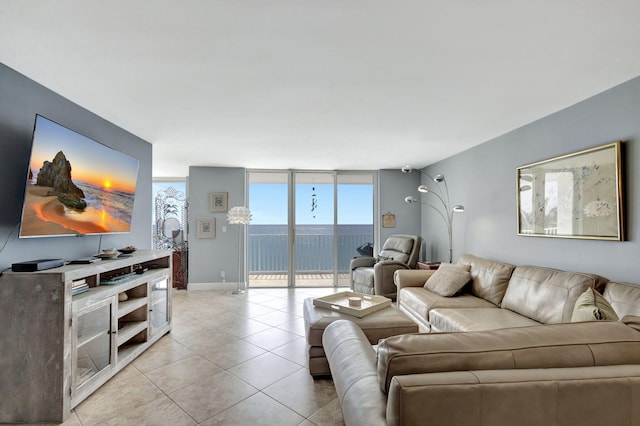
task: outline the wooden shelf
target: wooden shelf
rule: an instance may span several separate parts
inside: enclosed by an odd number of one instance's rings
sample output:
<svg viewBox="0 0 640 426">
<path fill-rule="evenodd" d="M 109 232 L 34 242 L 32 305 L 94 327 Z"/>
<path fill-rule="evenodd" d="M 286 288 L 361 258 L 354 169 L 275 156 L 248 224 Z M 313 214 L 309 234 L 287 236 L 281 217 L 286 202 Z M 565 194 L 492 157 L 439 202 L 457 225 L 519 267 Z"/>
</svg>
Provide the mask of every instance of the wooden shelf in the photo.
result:
<svg viewBox="0 0 640 426">
<path fill-rule="evenodd" d="M 148 325 L 148 321 L 137 321 L 128 323 L 119 329 L 117 335 L 117 346 L 120 346 L 125 343 L 132 338 L 137 334 L 146 329 Z"/>
<path fill-rule="evenodd" d="M 9 270 L 2 274 L 0 285 L 6 297 L 0 299 L 1 317 L 11 319 L 11 326 L 1 343 L 3 350 L 3 366 L 9 375 L 6 380 L 0 380 L 0 394 L 11 398 L 0 398 L 0 423 L 63 423 L 74 408 L 170 330 L 172 259 L 172 251 L 137 250 L 132 256 L 86 264 L 71 264 L 43 271 L 18 273 Z M 161 292 L 161 300 L 166 300 L 166 314 L 164 323 L 156 327 L 151 326 L 149 308 L 159 295 L 150 293 L 154 282 L 167 280 L 167 289 Z M 88 291 L 72 296 L 73 283 L 84 279 L 89 287 Z M 126 275 L 124 280 L 107 285 L 100 285 L 100 279 Z M 119 293 L 127 293 L 128 299 L 119 303 Z M 138 267 L 146 271 L 141 274 L 133 273 Z"/>
<path fill-rule="evenodd" d="M 139 298 L 129 299 L 123 302 L 118 302 L 118 319 L 136 310 L 137 309 L 146 305 L 148 301 L 146 297 L 144 298 Z"/>
</svg>

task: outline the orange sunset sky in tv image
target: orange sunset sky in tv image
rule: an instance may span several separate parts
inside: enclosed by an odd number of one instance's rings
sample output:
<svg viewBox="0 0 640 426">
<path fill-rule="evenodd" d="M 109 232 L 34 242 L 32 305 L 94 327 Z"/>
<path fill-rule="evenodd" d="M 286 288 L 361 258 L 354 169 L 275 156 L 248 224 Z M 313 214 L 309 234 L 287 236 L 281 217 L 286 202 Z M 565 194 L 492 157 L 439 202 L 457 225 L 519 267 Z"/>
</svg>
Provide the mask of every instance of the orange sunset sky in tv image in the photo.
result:
<svg viewBox="0 0 640 426">
<path fill-rule="evenodd" d="M 62 151 L 71 165 L 71 176 L 74 183 L 80 181 L 109 190 L 118 190 L 135 193 L 138 165 L 138 160 L 85 137 L 56 124 L 42 117 L 38 117 L 34 139 L 30 169 L 36 176 L 45 161 L 52 161 L 58 152 Z"/>
</svg>

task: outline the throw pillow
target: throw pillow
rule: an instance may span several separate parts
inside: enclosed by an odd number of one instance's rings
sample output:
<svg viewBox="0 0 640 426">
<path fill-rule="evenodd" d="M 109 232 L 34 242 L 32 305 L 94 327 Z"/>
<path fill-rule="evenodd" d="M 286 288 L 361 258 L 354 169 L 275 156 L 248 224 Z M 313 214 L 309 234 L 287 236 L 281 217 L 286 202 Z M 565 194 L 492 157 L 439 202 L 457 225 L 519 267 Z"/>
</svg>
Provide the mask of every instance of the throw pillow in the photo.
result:
<svg viewBox="0 0 640 426">
<path fill-rule="evenodd" d="M 590 288 L 580 295 L 576 301 L 571 319 L 571 322 L 592 321 L 617 321 L 619 318 L 610 304 L 601 294 L 592 288 Z"/>
<path fill-rule="evenodd" d="M 376 263 L 383 261 L 390 260 L 392 260 L 392 258 L 384 256 L 378 255 L 376 258 Z"/>
<path fill-rule="evenodd" d="M 456 294 L 471 280 L 470 269 L 470 265 L 442 263 L 439 267 L 427 280 L 424 286 L 424 288 L 432 292 L 445 297 L 450 297 Z"/>
</svg>

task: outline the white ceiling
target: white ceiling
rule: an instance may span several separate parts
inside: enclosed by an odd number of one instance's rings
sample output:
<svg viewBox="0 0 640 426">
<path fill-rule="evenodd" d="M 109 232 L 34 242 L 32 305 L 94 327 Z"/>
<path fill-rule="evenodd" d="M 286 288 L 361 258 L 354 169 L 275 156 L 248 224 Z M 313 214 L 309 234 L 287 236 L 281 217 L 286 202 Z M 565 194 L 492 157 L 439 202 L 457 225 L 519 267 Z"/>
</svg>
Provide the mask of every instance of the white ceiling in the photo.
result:
<svg viewBox="0 0 640 426">
<path fill-rule="evenodd" d="M 640 1 L 636 0 L 233 0 L 27 0 L 0 0 L 0 61 L 71 100 L 154 144 L 154 177 L 187 176 L 189 165 L 316 169 L 373 169 L 428 165 L 559 110 L 640 75 Z"/>
</svg>

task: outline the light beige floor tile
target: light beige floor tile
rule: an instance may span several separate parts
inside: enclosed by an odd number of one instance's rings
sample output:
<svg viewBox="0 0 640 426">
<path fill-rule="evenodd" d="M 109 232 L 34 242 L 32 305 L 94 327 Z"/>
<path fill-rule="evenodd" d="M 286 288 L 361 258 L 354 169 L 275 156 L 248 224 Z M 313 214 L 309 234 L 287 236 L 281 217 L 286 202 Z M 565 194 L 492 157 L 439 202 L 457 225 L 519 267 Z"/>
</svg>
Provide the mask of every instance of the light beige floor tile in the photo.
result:
<svg viewBox="0 0 640 426">
<path fill-rule="evenodd" d="M 228 371 L 260 390 L 291 374 L 300 369 L 300 365 L 270 353 L 266 353 L 230 369 Z"/>
<path fill-rule="evenodd" d="M 213 376 L 204 378 L 197 383 L 188 386 L 176 392 L 169 394 L 169 397 L 194 419 L 199 423 L 219 413 L 256 393 L 256 389 L 233 375 L 224 372 Z"/>
<path fill-rule="evenodd" d="M 165 393 L 170 393 L 201 380 L 203 377 L 212 376 L 224 370 L 203 357 L 199 355 L 195 355 L 146 373 L 146 376 Z"/>
<path fill-rule="evenodd" d="M 260 315 L 253 318 L 254 319 L 272 326 L 276 326 L 292 321 L 296 320 L 300 316 L 294 314 L 281 311 L 274 311 L 266 314 Z"/>
<path fill-rule="evenodd" d="M 159 426 L 163 425 L 172 426 L 187 426 L 196 425 L 195 421 L 183 411 L 180 407 L 167 397 L 164 396 L 160 399 L 140 406 L 126 412 L 119 412 L 117 416 L 99 424 L 101 426 L 120 426 L 124 425 L 147 426 Z"/>
<path fill-rule="evenodd" d="M 267 426 L 276 425 L 280 426 L 297 425 L 305 419 L 262 393 L 258 393 L 248 398 L 236 405 L 200 424 L 204 426 L 229 425 L 242 426 Z"/>
<path fill-rule="evenodd" d="M 213 347 L 217 347 L 220 342 L 225 342 L 239 339 L 238 338 L 226 332 L 216 329 L 210 329 L 201 333 L 185 336 L 178 338 L 179 342 L 189 349 L 197 353 L 208 350 Z"/>
<path fill-rule="evenodd" d="M 129 411 L 139 406 L 158 399 L 164 396 L 162 392 L 133 366 L 129 366 L 115 376 L 83 402 L 74 409 L 83 426 L 90 426 L 107 420 L 125 411 Z"/>
<path fill-rule="evenodd" d="M 241 338 L 266 330 L 273 326 L 245 317 L 236 317 L 234 318 L 230 318 L 224 321 L 217 321 L 214 327 L 234 336 Z"/>
<path fill-rule="evenodd" d="M 253 318 L 253 317 L 273 312 L 278 310 L 258 303 L 249 302 L 244 306 L 238 308 L 237 313 L 245 317 Z M 272 300 L 277 300 L 276 298 Z"/>
<path fill-rule="evenodd" d="M 320 426 L 343 426 L 344 424 L 343 418 L 341 410 L 338 399 L 336 398 L 323 407 L 307 418 L 314 424 Z"/>
<path fill-rule="evenodd" d="M 286 377 L 263 390 L 263 392 L 305 417 L 307 417 L 324 407 L 337 396 L 332 379 L 320 379 L 314 380 L 307 369 L 302 369 Z"/>
<path fill-rule="evenodd" d="M 279 347 L 272 350 L 271 352 L 275 354 L 298 364 L 304 367 L 308 367 L 308 346 L 305 337 L 299 337 L 299 338 Z"/>
<path fill-rule="evenodd" d="M 158 341 L 137 358 L 133 361 L 133 365 L 139 370 L 144 373 L 188 357 L 194 355 L 194 352 L 175 340 L 170 335 L 166 335 Z"/>
<path fill-rule="evenodd" d="M 305 336 L 305 328 L 304 319 L 301 317 L 293 321 L 278 325 L 277 328 L 284 330 L 288 332 L 293 333 L 300 336 Z"/>
<path fill-rule="evenodd" d="M 172 325 L 172 329 L 171 333 L 173 338 L 179 341 L 187 337 L 192 336 L 197 336 L 207 332 L 213 328 L 209 324 L 198 319 L 194 319 L 185 323 L 177 322 Z"/>
<path fill-rule="evenodd" d="M 276 328 L 272 328 L 267 330 L 253 334 L 242 339 L 257 346 L 267 350 L 272 350 L 297 339 L 301 336 Z"/>
<path fill-rule="evenodd" d="M 279 298 L 274 295 L 278 290 L 273 290 L 269 291 L 265 290 L 256 290 L 250 289 L 247 294 L 247 301 L 254 303 L 267 304 L 271 301 L 277 300 Z"/>
<path fill-rule="evenodd" d="M 219 342 L 217 345 L 210 348 L 201 350 L 200 354 L 217 365 L 225 369 L 228 369 L 254 358 L 265 353 L 265 350 L 241 339 L 235 339 L 235 340 L 224 342 L 226 341 Z"/>
</svg>

